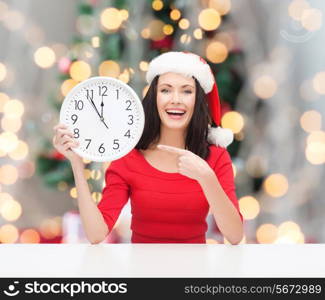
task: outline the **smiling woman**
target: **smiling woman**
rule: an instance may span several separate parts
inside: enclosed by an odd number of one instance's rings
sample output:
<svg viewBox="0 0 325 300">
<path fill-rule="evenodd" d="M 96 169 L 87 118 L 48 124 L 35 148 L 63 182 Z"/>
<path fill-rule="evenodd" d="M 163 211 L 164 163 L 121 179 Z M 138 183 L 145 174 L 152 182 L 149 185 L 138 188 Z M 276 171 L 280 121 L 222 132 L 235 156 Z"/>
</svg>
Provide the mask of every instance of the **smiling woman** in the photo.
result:
<svg viewBox="0 0 325 300">
<path fill-rule="evenodd" d="M 228 130 L 220 127 L 220 104 L 216 84 L 210 68 L 207 63 L 195 54 L 176 52 L 169 52 L 159 56 L 150 63 L 147 75 L 147 80 L 150 86 L 146 95 L 142 102 L 145 115 L 144 131 L 137 145 L 127 155 L 112 162 L 106 171 L 105 178 L 106 184 L 100 201 L 97 206 L 92 200 L 85 175 L 83 161 L 68 148 L 76 146 L 65 129 L 57 133 L 56 146 L 58 150 L 63 152 L 71 161 L 77 189 L 80 214 L 87 238 L 94 244 L 101 242 L 112 230 L 124 206 L 130 198 L 132 215 L 131 227 L 132 233 L 131 243 L 206 243 L 207 216 L 210 209 L 222 234 L 231 244 L 238 244 L 243 236 L 243 219 L 238 207 L 231 159 L 225 147 L 233 139 Z"/>
<path fill-rule="evenodd" d="M 219 127 L 217 136 L 213 136 L 214 142 L 211 142 L 211 126 L 220 125 L 220 106 L 216 84 L 208 64 L 196 55 L 177 52 L 170 52 L 160 55 L 150 63 L 147 76 L 150 86 L 143 102 L 145 117 L 145 126 L 141 139 L 133 150 L 120 160 L 112 162 L 106 174 L 106 186 L 103 192 L 103 198 L 98 206 L 110 231 L 112 230 L 121 210 L 130 197 L 132 212 L 132 243 L 206 243 L 205 234 L 207 230 L 206 217 L 210 209 L 221 232 L 233 244 L 239 243 L 243 235 L 243 218 L 239 211 L 230 156 L 226 150 L 220 146 L 225 140 L 223 134 L 226 130 Z"/>
</svg>

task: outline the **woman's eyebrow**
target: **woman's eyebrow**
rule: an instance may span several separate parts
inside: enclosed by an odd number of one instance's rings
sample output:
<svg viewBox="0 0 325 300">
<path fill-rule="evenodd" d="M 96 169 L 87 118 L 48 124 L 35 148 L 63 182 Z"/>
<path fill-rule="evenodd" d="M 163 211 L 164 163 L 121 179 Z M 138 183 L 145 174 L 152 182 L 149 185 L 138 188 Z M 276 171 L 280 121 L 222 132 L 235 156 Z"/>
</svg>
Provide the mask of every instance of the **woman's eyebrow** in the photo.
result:
<svg viewBox="0 0 325 300">
<path fill-rule="evenodd" d="M 167 83 L 163 83 L 158 86 L 167 85 L 169 87 L 173 87 L 173 86 Z M 185 84 L 185 85 L 180 86 L 183 87 L 181 88 L 189 86 L 190 87 L 194 88 L 195 87 L 189 84 Z"/>
</svg>

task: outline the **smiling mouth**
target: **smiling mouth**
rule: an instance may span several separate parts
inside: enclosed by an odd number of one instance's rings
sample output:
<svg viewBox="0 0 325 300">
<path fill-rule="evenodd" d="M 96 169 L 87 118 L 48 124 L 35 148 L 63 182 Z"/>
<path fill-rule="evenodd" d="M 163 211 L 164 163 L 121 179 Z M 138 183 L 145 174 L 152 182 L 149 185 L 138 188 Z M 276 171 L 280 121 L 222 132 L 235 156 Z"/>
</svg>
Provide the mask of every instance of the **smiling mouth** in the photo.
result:
<svg viewBox="0 0 325 300">
<path fill-rule="evenodd" d="M 166 110 L 166 113 L 171 116 L 181 116 L 179 117 L 183 116 L 186 112 L 186 111 Z"/>
</svg>

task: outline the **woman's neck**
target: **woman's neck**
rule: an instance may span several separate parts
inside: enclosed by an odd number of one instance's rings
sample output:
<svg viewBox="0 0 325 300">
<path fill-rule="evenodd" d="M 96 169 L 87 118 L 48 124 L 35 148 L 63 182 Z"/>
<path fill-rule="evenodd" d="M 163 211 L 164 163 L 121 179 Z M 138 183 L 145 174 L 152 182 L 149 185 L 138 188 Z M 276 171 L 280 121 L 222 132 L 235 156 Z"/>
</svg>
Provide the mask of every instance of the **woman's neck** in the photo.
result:
<svg viewBox="0 0 325 300">
<path fill-rule="evenodd" d="M 157 144 L 159 144 L 171 146 L 183 149 L 185 149 L 185 133 L 183 129 L 172 129 L 161 126 L 160 132 L 160 136 L 159 140 Z"/>
</svg>

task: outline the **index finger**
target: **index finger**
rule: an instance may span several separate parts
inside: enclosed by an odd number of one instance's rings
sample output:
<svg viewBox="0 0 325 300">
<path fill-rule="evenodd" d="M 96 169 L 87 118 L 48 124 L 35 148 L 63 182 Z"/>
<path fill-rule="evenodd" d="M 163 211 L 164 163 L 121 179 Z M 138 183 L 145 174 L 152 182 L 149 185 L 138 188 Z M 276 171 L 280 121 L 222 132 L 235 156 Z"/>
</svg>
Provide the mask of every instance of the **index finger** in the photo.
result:
<svg viewBox="0 0 325 300">
<path fill-rule="evenodd" d="M 187 150 L 165 145 L 157 145 L 157 148 L 162 150 L 165 151 L 177 154 L 182 155 L 188 152 L 187 151 Z"/>
</svg>

